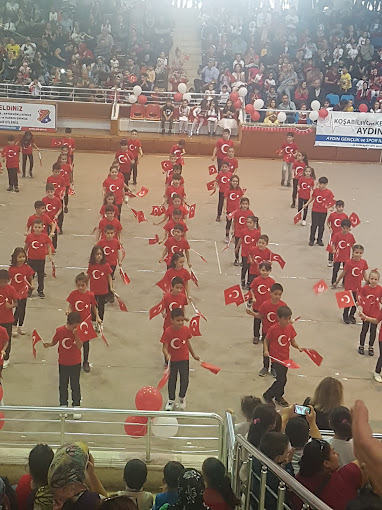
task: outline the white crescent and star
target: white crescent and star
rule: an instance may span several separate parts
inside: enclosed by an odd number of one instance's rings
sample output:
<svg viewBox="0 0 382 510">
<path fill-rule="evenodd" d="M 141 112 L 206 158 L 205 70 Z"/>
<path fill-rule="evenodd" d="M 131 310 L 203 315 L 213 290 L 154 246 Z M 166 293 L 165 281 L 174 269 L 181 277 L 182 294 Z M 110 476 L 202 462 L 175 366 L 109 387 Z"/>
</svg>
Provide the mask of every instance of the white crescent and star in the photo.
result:
<svg viewBox="0 0 382 510">
<path fill-rule="evenodd" d="M 40 243 L 37 241 L 32 241 L 31 245 L 33 249 L 39 249 L 40 247 Z"/>
<path fill-rule="evenodd" d="M 96 280 L 100 279 L 100 271 L 96 269 L 97 270 L 93 270 L 92 273 L 93 278 Z"/>
<path fill-rule="evenodd" d="M 302 190 L 303 189 L 307 189 L 308 188 L 307 183 L 303 182 L 301 185 Z"/>
<path fill-rule="evenodd" d="M 73 343 L 72 339 L 68 338 L 64 338 L 62 341 L 62 344 L 63 348 L 67 349 L 71 349 L 72 345 L 73 347 Z M 67 345 L 68 341 L 70 344 L 71 345 Z"/>
<path fill-rule="evenodd" d="M 178 308 L 178 303 L 174 302 L 171 302 L 169 305 L 169 309 L 171 312 L 174 308 Z"/>
<path fill-rule="evenodd" d="M 180 251 L 178 246 L 177 245 L 173 245 L 175 246 L 171 247 L 171 251 L 173 254 L 179 251 Z"/>
<path fill-rule="evenodd" d="M 285 335 L 280 335 L 278 338 L 278 342 L 280 346 L 286 346 L 288 343 L 288 337 Z M 282 342 L 282 340 L 285 336 L 286 340 L 285 342 Z"/>
<path fill-rule="evenodd" d="M 349 302 L 351 301 L 349 296 L 347 295 L 346 295 L 342 297 L 342 301 L 347 304 L 351 303 Z"/>
<path fill-rule="evenodd" d="M 352 267 L 352 275 L 355 277 L 359 277 L 361 273 L 359 268 L 358 267 L 354 267 L 353 269 Z"/>
<path fill-rule="evenodd" d="M 342 241 L 339 241 L 338 246 L 341 250 L 345 249 L 346 247 L 347 246 L 345 241 L 344 240 L 340 240 Z"/>
<path fill-rule="evenodd" d="M 23 283 L 24 279 L 21 273 L 16 273 L 14 277 L 15 282 L 19 284 Z M 21 280 L 18 279 L 18 277 L 21 277 Z"/>
<path fill-rule="evenodd" d="M 376 301 L 375 296 L 373 295 L 367 295 L 366 298 L 367 299 L 370 301 L 370 304 L 374 304 Z"/>
<path fill-rule="evenodd" d="M 221 152 L 224 154 L 228 154 L 227 153 L 229 147 L 229 144 L 222 144 L 221 148 Z"/>
<path fill-rule="evenodd" d="M 242 225 L 244 225 L 245 221 L 245 216 L 240 216 L 238 220 L 238 223 Z"/>
<path fill-rule="evenodd" d="M 80 327 L 79 325 L 81 331 L 82 331 L 86 334 L 88 334 L 89 330 L 89 327 L 86 321 L 83 321 L 80 325 Z"/>
<path fill-rule="evenodd" d="M 239 291 L 237 290 L 233 290 L 231 294 L 230 295 L 231 298 L 236 299 L 239 297 Z"/>
<path fill-rule="evenodd" d="M 46 204 L 46 210 L 47 212 L 51 212 L 53 209 L 52 204 L 48 204 L 50 203 Z"/>
<path fill-rule="evenodd" d="M 103 249 L 105 255 L 107 256 L 114 252 L 114 250 L 110 250 L 112 249 L 108 246 L 105 246 Z"/>
<path fill-rule="evenodd" d="M 276 315 L 275 312 L 268 312 L 267 317 L 268 321 L 271 322 L 275 322 Z M 275 318 L 272 318 L 273 317 Z"/>
<path fill-rule="evenodd" d="M 261 283 L 258 287 L 258 293 L 264 295 L 267 291 L 268 290 L 266 285 L 262 284 Z M 266 289 L 263 291 L 260 289 L 262 288 Z"/>
<path fill-rule="evenodd" d="M 75 307 L 76 311 L 80 312 L 84 311 L 85 307 L 85 305 L 83 301 L 79 300 L 75 302 Z M 81 305 L 82 303 L 83 307 L 81 308 L 80 304 Z"/>
<path fill-rule="evenodd" d="M 333 221 L 335 222 L 333 222 L 336 227 L 339 227 L 341 223 L 341 220 L 338 218 Z"/>
<path fill-rule="evenodd" d="M 323 201 L 323 197 L 319 195 L 316 197 L 316 200 L 318 203 L 322 203 Z"/>
<path fill-rule="evenodd" d="M 185 344 L 185 340 L 181 341 L 180 338 L 175 338 L 171 340 L 170 344 L 172 348 L 176 350 L 180 348 L 182 344 Z M 175 344 L 178 340 L 179 344 L 180 345 L 175 345 Z"/>
<path fill-rule="evenodd" d="M 124 155 L 120 155 L 118 158 L 118 160 L 120 164 L 124 164 L 127 163 L 128 160 L 126 156 Z"/>
</svg>

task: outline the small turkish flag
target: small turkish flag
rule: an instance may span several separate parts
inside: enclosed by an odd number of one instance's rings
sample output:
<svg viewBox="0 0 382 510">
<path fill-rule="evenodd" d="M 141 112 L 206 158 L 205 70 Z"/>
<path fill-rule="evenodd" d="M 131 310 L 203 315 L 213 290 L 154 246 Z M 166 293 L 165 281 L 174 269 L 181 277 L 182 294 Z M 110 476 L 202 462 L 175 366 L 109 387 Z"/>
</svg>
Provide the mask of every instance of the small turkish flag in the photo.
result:
<svg viewBox="0 0 382 510">
<path fill-rule="evenodd" d="M 160 288 L 166 293 L 170 291 L 170 286 L 168 282 L 168 281 L 163 278 L 163 279 L 157 282 L 156 285 Z"/>
<path fill-rule="evenodd" d="M 59 147 L 63 145 L 63 141 L 61 140 L 60 140 L 53 138 L 51 142 L 51 146 L 54 147 Z"/>
<path fill-rule="evenodd" d="M 192 281 L 194 282 L 197 287 L 198 287 L 198 279 L 194 271 L 191 269 L 190 273 Z"/>
<path fill-rule="evenodd" d="M 323 360 L 323 358 L 316 350 L 305 348 L 301 349 L 306 353 L 317 366 L 320 366 Z"/>
<path fill-rule="evenodd" d="M 321 294 L 324 292 L 328 290 L 328 286 L 324 280 L 321 280 L 314 284 L 313 289 L 316 295 Z"/>
<path fill-rule="evenodd" d="M 214 374 L 216 375 L 220 372 L 221 368 L 213 365 L 207 362 L 202 362 L 201 365 L 204 368 L 208 370 Z"/>
<path fill-rule="evenodd" d="M 232 303 L 235 303 L 237 307 L 238 306 L 244 303 L 244 299 L 239 285 L 237 285 L 224 290 L 225 304 L 228 305 Z"/>
<path fill-rule="evenodd" d="M 42 339 L 36 330 L 34 329 L 32 333 L 32 349 L 33 357 L 36 358 L 36 349 L 35 347 L 38 342 L 42 341 Z"/>
<path fill-rule="evenodd" d="M 335 294 L 337 300 L 338 308 L 345 308 L 349 307 L 356 306 L 352 292 L 353 291 L 347 290 L 349 291 L 338 292 Z"/>
<path fill-rule="evenodd" d="M 196 204 L 194 204 L 189 207 L 189 219 L 190 219 L 194 218 L 195 214 Z"/>
<path fill-rule="evenodd" d="M 233 216 L 234 212 L 229 213 L 227 214 L 227 218 L 228 220 L 232 220 L 233 218 Z"/>
<path fill-rule="evenodd" d="M 125 304 L 117 293 L 114 293 L 114 294 L 117 299 L 119 305 L 120 311 L 127 312 L 128 310 L 126 304 Z"/>
<path fill-rule="evenodd" d="M 324 206 L 328 209 L 334 206 L 336 202 L 334 199 L 333 199 L 326 201 L 325 199 L 324 202 Z"/>
<path fill-rule="evenodd" d="M 120 274 L 123 281 L 126 285 L 130 283 L 130 280 L 128 276 L 122 268 L 120 268 Z"/>
<path fill-rule="evenodd" d="M 72 196 L 75 195 L 75 190 L 74 188 L 70 186 L 68 190 L 68 195 Z"/>
<path fill-rule="evenodd" d="M 271 359 L 276 362 L 288 368 L 295 369 L 301 368 L 300 367 L 296 362 L 291 359 L 284 360 L 280 360 L 271 356 L 270 357 Z"/>
<path fill-rule="evenodd" d="M 328 243 L 326 247 L 326 251 L 330 253 L 334 252 L 333 251 L 333 245 L 331 243 L 331 238 L 330 238 Z"/>
<path fill-rule="evenodd" d="M 126 195 L 131 198 L 135 198 L 136 196 L 135 194 L 130 191 L 126 191 Z"/>
<path fill-rule="evenodd" d="M 160 390 L 164 387 L 167 382 L 168 382 L 170 370 L 170 365 L 168 365 L 168 366 L 164 372 L 162 377 L 159 382 L 157 386 L 157 389 Z"/>
<path fill-rule="evenodd" d="M 150 215 L 155 216 L 160 216 L 165 212 L 165 208 L 162 206 L 152 206 L 152 213 L 151 211 Z"/>
<path fill-rule="evenodd" d="M 172 169 L 172 165 L 170 161 L 166 160 L 161 162 L 161 166 L 164 171 L 168 171 Z"/>
<path fill-rule="evenodd" d="M 103 340 L 107 347 L 109 347 L 109 345 L 105 337 L 103 330 L 103 325 L 100 325 L 100 331 L 102 340 Z"/>
<path fill-rule="evenodd" d="M 148 220 L 146 218 L 143 211 L 138 211 L 136 214 L 137 220 L 138 218 L 138 223 L 140 223 Z"/>
<path fill-rule="evenodd" d="M 247 302 L 248 302 L 251 297 L 251 292 L 249 291 L 242 297 L 244 297 L 244 301 Z"/>
<path fill-rule="evenodd" d="M 52 266 L 52 275 L 55 279 L 56 277 L 56 267 L 53 261 L 51 262 Z"/>
<path fill-rule="evenodd" d="M 198 336 L 202 336 L 200 332 L 200 315 L 198 315 L 192 317 L 189 324 L 189 328 L 191 332 L 192 336 L 196 337 Z"/>
<path fill-rule="evenodd" d="M 147 195 L 149 191 L 149 189 L 143 186 L 142 186 L 140 190 L 137 192 L 137 196 L 139 197 L 143 197 Z"/>
<path fill-rule="evenodd" d="M 294 224 L 296 224 L 300 222 L 302 218 L 302 210 L 300 210 L 294 217 Z"/>
<path fill-rule="evenodd" d="M 279 263 L 280 267 L 283 269 L 285 265 L 285 262 L 280 255 L 273 253 L 271 255 L 271 261 L 275 261 Z"/>
<path fill-rule="evenodd" d="M 211 191 L 215 189 L 215 183 L 216 181 L 214 180 L 212 181 L 211 181 L 206 184 L 207 188 L 207 190 Z"/>
<path fill-rule="evenodd" d="M 149 310 L 149 320 L 150 320 L 161 313 L 162 312 L 164 307 L 163 303 L 163 299 L 160 303 L 153 307 Z"/>
<path fill-rule="evenodd" d="M 138 212 L 132 208 L 131 209 L 131 210 L 133 214 L 135 217 L 136 218 L 137 218 Z"/>
<path fill-rule="evenodd" d="M 215 165 L 211 165 L 208 167 L 209 173 L 209 175 L 217 174 L 218 172 L 218 171 Z"/>
<path fill-rule="evenodd" d="M 353 228 L 354 228 L 360 224 L 361 222 L 358 216 L 354 211 L 349 217 L 349 219 L 351 222 Z"/>
<path fill-rule="evenodd" d="M 155 237 L 156 238 L 149 238 L 149 245 L 153 245 L 158 243 L 159 241 L 159 237 L 157 233 Z"/>
<path fill-rule="evenodd" d="M 97 335 L 93 327 L 91 320 L 91 316 L 89 315 L 85 320 L 81 322 L 79 326 L 77 328 L 78 335 L 81 341 L 84 342 L 88 341 L 92 339 L 97 338 Z"/>
</svg>

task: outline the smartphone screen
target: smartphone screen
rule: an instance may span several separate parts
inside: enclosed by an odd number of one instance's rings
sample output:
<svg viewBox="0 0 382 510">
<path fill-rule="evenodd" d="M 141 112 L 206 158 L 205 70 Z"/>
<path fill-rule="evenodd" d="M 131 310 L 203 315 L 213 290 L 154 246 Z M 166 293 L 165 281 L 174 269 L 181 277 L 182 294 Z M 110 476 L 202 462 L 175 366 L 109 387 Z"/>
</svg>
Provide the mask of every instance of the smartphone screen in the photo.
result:
<svg viewBox="0 0 382 510">
<path fill-rule="evenodd" d="M 295 404 L 294 409 L 295 414 L 304 415 L 309 414 L 310 412 L 310 408 L 306 406 L 300 405 L 296 405 Z"/>
</svg>

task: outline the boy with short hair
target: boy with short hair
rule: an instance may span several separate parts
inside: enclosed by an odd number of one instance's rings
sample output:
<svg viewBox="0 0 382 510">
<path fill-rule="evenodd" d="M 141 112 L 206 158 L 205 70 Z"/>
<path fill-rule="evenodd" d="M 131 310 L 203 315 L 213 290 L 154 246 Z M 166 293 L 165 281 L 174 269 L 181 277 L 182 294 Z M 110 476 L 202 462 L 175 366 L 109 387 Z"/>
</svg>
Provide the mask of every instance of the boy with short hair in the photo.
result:
<svg viewBox="0 0 382 510">
<path fill-rule="evenodd" d="M 316 233 L 317 231 L 317 244 L 320 246 L 324 246 L 322 239 L 325 227 L 325 222 L 327 215 L 328 208 L 329 208 L 333 205 L 334 197 L 333 193 L 327 187 L 328 181 L 327 177 L 320 177 L 318 181 L 318 187 L 314 189 L 310 199 L 308 201 L 303 208 L 307 208 L 313 201 L 312 212 L 312 223 L 310 233 L 309 247 L 314 245 Z"/>
<path fill-rule="evenodd" d="M 17 304 L 17 293 L 14 287 L 9 284 L 10 279 L 8 270 L 4 269 L 0 269 L 0 326 L 5 329 L 8 336 L 8 343 L 3 344 L 2 350 L 5 350 L 3 357 L 4 361 L 3 368 L 6 368 L 9 364 L 9 358 L 11 349 L 12 327 L 14 320 L 13 308 L 16 308 Z M 4 341 L 6 335 L 3 333 Z"/>
<path fill-rule="evenodd" d="M 343 200 L 337 200 L 335 204 L 335 211 L 329 215 L 326 223 L 331 233 L 330 240 L 329 244 L 331 244 L 333 237 L 337 232 L 341 232 L 341 221 L 344 219 L 348 219 L 348 215 L 343 212 L 345 204 Z M 333 260 L 334 256 L 331 250 L 328 254 L 328 267 L 333 267 Z"/>
<path fill-rule="evenodd" d="M 55 194 L 55 189 L 53 183 L 46 183 L 46 196 L 42 198 L 42 202 L 45 204 L 46 214 L 52 221 L 53 223 L 57 224 L 58 218 L 62 212 L 62 205 L 61 201 Z M 52 243 L 55 251 L 57 247 L 57 229 L 55 228 L 54 234 L 52 237 Z"/>
<path fill-rule="evenodd" d="M 183 186 L 181 186 L 181 177 L 178 173 L 173 175 L 172 184 L 166 189 L 165 196 L 165 200 L 163 204 L 167 201 L 168 201 L 169 206 L 172 205 L 172 194 L 176 194 L 180 196 L 183 202 L 186 196 L 185 191 Z"/>
<path fill-rule="evenodd" d="M 128 139 L 128 146 L 129 150 L 133 155 L 133 161 L 131 165 L 133 176 L 133 185 L 137 185 L 137 170 L 139 161 L 143 155 L 142 145 L 138 137 L 138 132 L 135 128 L 131 132 L 131 138 Z"/>
<path fill-rule="evenodd" d="M 293 163 L 295 160 L 295 156 L 298 150 L 297 146 L 294 142 L 294 135 L 292 132 L 288 132 L 286 142 L 282 146 L 279 152 L 283 157 L 282 167 L 281 182 L 281 186 L 284 186 L 285 180 L 287 176 L 287 186 L 289 187 L 291 186 L 292 176 L 293 170 L 292 172 Z"/>
<path fill-rule="evenodd" d="M 43 222 L 43 233 L 48 234 L 48 228 L 50 231 L 49 235 L 52 239 L 55 231 L 55 225 L 52 221 L 50 217 L 46 213 L 46 207 L 44 201 L 37 201 L 34 203 L 35 213 L 28 218 L 27 223 L 25 229 L 25 236 L 27 236 L 29 232 L 32 232 L 32 227 L 35 219 L 41 218 Z"/>
<path fill-rule="evenodd" d="M 12 191 L 19 192 L 18 183 L 19 160 L 20 146 L 15 144 L 15 138 L 12 134 L 7 137 L 8 143 L 2 150 L 1 155 L 3 159 L 3 163 L 5 161 L 8 174 L 9 186 L 6 191 Z"/>
<path fill-rule="evenodd" d="M 254 312 L 258 312 L 259 309 L 264 302 L 270 299 L 270 294 L 272 286 L 275 284 L 275 280 L 269 276 L 273 267 L 269 261 L 264 261 L 259 264 L 259 276 L 253 279 L 250 285 L 250 289 L 252 298 L 252 303 L 248 305 L 250 309 L 251 305 Z M 261 318 L 254 317 L 253 336 L 253 344 L 258 344 L 260 339 L 260 334 Z M 264 326 L 263 328 L 263 336 L 264 334 Z"/>
<path fill-rule="evenodd" d="M 272 385 L 263 395 L 265 402 L 273 404 L 273 398 L 282 408 L 290 406 L 283 396 L 285 387 L 287 380 L 287 373 L 288 369 L 282 362 L 290 359 L 289 349 L 290 345 L 301 352 L 303 350 L 297 343 L 295 339 L 297 334 L 292 324 L 292 310 L 287 306 L 282 306 L 277 309 L 277 315 L 278 323 L 273 325 L 267 333 L 264 343 L 264 357 L 273 357 L 272 366 L 276 373 L 276 379 Z"/>
<path fill-rule="evenodd" d="M 167 122 L 169 123 L 169 127 L 168 134 L 172 134 L 173 117 L 174 113 L 174 107 L 172 103 L 172 99 L 168 97 L 165 104 L 162 108 L 161 117 L 161 130 L 162 134 L 165 134 L 165 123 Z"/>
<path fill-rule="evenodd" d="M 122 267 L 121 245 L 114 225 L 110 223 L 105 225 L 101 239 L 96 244 L 101 247 L 105 255 L 106 262 L 108 263 L 112 271 L 111 275 L 114 280 L 114 275 L 117 264 Z M 109 287 L 109 293 L 107 299 L 111 304 L 115 301 L 114 294 Z"/>
<path fill-rule="evenodd" d="M 220 173 L 222 163 L 223 163 L 224 158 L 227 156 L 229 147 L 234 147 L 234 142 L 230 138 L 230 129 L 224 129 L 223 132 L 222 137 L 218 139 L 215 145 L 213 152 L 212 158 L 211 158 L 214 163 L 217 158 L 218 169 Z"/>
<path fill-rule="evenodd" d="M 32 233 L 30 233 L 26 236 L 24 249 L 27 253 L 28 259 L 28 263 L 33 270 L 37 273 L 38 281 L 38 296 L 41 298 L 45 298 L 44 291 L 45 265 L 46 251 L 47 249 L 49 259 L 52 263 L 52 243 L 47 234 L 43 233 L 43 220 L 40 218 L 36 218 L 33 223 L 32 229 Z"/>
<path fill-rule="evenodd" d="M 67 321 L 65 325 L 57 328 L 54 336 L 51 342 L 44 343 L 44 348 L 52 347 L 58 344 L 59 381 L 59 402 L 61 407 L 68 407 L 68 387 L 70 383 L 72 397 L 72 407 L 80 409 L 81 399 L 80 379 L 81 369 L 81 355 L 82 343 L 79 337 L 77 328 L 81 323 L 81 316 L 79 312 L 70 312 L 67 316 Z M 82 418 L 78 412 L 73 414 L 73 419 L 78 420 Z"/>
<path fill-rule="evenodd" d="M 119 220 L 115 217 L 114 213 L 114 209 L 113 205 L 107 205 L 105 208 L 105 217 L 100 220 L 98 228 L 98 239 L 101 239 L 105 237 L 106 229 L 107 225 L 113 225 L 117 239 L 120 237 L 120 233 L 122 230 L 122 226 Z"/>
<path fill-rule="evenodd" d="M 331 284 L 333 285 L 337 278 L 341 263 L 343 268 L 345 264 L 351 257 L 352 247 L 356 242 L 354 237 L 352 233 L 350 233 L 351 226 L 351 222 L 348 218 L 341 220 L 341 231 L 334 234 L 331 240 L 332 248 L 332 252 L 334 256 L 334 261 L 333 268 Z"/>
<path fill-rule="evenodd" d="M 165 330 L 171 326 L 171 311 L 176 308 L 182 309 L 184 312 L 184 308 L 188 303 L 187 298 L 183 291 L 184 287 L 184 281 L 181 277 L 177 276 L 171 279 L 171 291 L 163 295 L 163 310 L 162 314 L 164 318 L 163 330 Z"/>
<path fill-rule="evenodd" d="M 238 169 L 238 161 L 236 157 L 235 159 L 234 153 L 234 149 L 233 147 L 229 147 L 227 152 L 227 156 L 223 159 L 223 162 L 227 162 L 229 165 L 229 171 L 234 175 L 235 175 Z"/>
<path fill-rule="evenodd" d="M 164 466 L 163 473 L 163 477 L 162 481 L 165 486 L 163 492 L 156 495 L 153 510 L 158 510 L 165 504 L 173 505 L 177 503 L 178 499 L 178 479 L 182 474 L 184 470 L 184 466 L 180 462 L 174 461 L 170 461 Z"/>
<path fill-rule="evenodd" d="M 129 150 L 129 145 L 127 139 L 120 139 L 120 149 L 115 153 L 115 157 L 112 165 L 116 164 L 119 166 L 119 170 L 123 175 L 125 184 L 128 185 L 130 179 L 133 161 L 134 161 L 134 156 L 131 150 Z"/>
<path fill-rule="evenodd" d="M 218 187 L 219 189 L 218 204 L 216 221 L 220 223 L 224 202 L 225 194 L 226 190 L 228 190 L 230 186 L 230 180 L 233 175 L 229 168 L 229 164 L 227 161 L 223 161 L 221 164 L 220 170 L 216 177 L 215 184 L 215 191 Z"/>
<path fill-rule="evenodd" d="M 201 360 L 194 352 L 190 342 L 192 335 L 190 329 L 184 325 L 184 311 L 178 308 L 171 310 L 171 326 L 166 329 L 162 335 L 161 342 L 163 345 L 163 353 L 167 362 L 170 362 L 170 371 L 168 383 L 168 401 L 165 408 L 168 412 L 174 410 L 175 402 L 175 395 L 178 372 L 180 376 L 180 385 L 179 396 L 180 400 L 179 407 L 183 411 L 186 407 L 186 394 L 189 382 L 189 353 L 197 361 Z"/>
<path fill-rule="evenodd" d="M 189 251 L 190 247 L 187 239 L 183 236 L 184 230 L 184 226 L 181 224 L 176 224 L 173 228 L 169 233 L 168 237 L 164 244 L 165 247 L 160 258 L 159 263 L 166 262 L 167 267 L 169 267 L 171 260 L 173 254 L 179 252 L 184 253 L 189 267 L 190 268 L 192 267 L 190 261 Z M 171 231 L 172 235 L 169 235 Z"/>
<path fill-rule="evenodd" d="M 76 143 L 73 137 L 72 136 L 72 129 L 68 127 L 66 128 L 65 129 L 65 135 L 63 139 L 62 138 L 63 145 L 67 145 L 69 149 L 70 162 L 73 164 L 74 162 L 74 152 L 76 148 Z"/>
<path fill-rule="evenodd" d="M 153 507 L 154 500 L 153 496 L 150 492 L 144 491 L 143 486 L 147 479 L 147 468 L 145 463 L 139 459 L 132 459 L 125 465 L 123 478 L 126 485 L 126 489 L 117 493 L 120 496 L 129 496 L 135 504 L 138 510 L 149 510 Z"/>
</svg>

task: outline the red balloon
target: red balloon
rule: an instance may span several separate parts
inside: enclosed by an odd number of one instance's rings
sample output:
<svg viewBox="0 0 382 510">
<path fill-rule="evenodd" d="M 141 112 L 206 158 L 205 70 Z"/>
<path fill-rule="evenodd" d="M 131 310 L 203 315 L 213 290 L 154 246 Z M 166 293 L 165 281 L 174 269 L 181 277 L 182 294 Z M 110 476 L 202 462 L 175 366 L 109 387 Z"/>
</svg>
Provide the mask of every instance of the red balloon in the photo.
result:
<svg viewBox="0 0 382 510">
<path fill-rule="evenodd" d="M 254 112 L 254 108 L 253 104 L 247 104 L 245 107 L 245 112 L 249 114 L 252 114 Z"/>
<path fill-rule="evenodd" d="M 182 101 L 183 94 L 182 94 L 178 92 L 177 91 L 174 95 L 174 100 L 175 102 L 179 102 Z"/>
<path fill-rule="evenodd" d="M 138 97 L 138 102 L 141 104 L 146 104 L 147 102 L 147 97 L 145 95 L 141 94 Z"/>
<path fill-rule="evenodd" d="M 325 118 L 328 116 L 328 112 L 327 109 L 323 108 L 321 108 L 318 113 L 319 113 L 319 117 L 324 119 Z"/>
<path fill-rule="evenodd" d="M 253 111 L 251 115 L 251 119 L 256 122 L 260 119 L 260 113 L 257 111 Z"/>
<path fill-rule="evenodd" d="M 137 393 L 135 399 L 136 408 L 139 410 L 158 411 L 162 408 L 163 400 L 161 393 L 157 388 L 151 386 L 147 386 L 140 389 Z"/>
<path fill-rule="evenodd" d="M 233 106 L 237 109 L 241 108 L 242 104 L 240 100 L 239 99 L 237 100 L 233 103 Z"/>
<path fill-rule="evenodd" d="M 363 103 L 359 105 L 359 111 L 362 112 L 368 112 L 368 108 L 366 104 Z"/>
<path fill-rule="evenodd" d="M 126 434 L 130 436 L 139 437 L 145 436 L 147 432 L 147 424 L 148 418 L 139 416 L 128 416 L 125 421 L 124 429 Z M 1 421 L 0 424 L 1 426 Z"/>
<path fill-rule="evenodd" d="M 230 99 L 234 102 L 238 100 L 239 96 L 240 95 L 236 92 L 231 92 L 230 97 Z"/>
</svg>

